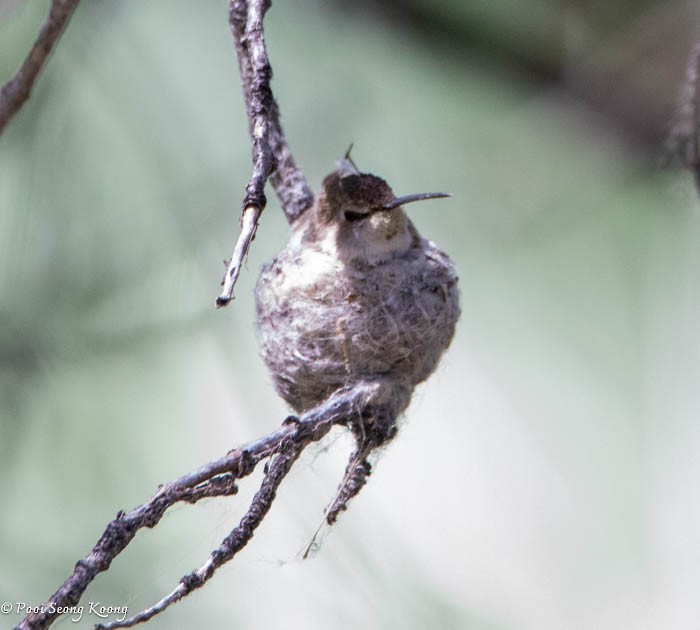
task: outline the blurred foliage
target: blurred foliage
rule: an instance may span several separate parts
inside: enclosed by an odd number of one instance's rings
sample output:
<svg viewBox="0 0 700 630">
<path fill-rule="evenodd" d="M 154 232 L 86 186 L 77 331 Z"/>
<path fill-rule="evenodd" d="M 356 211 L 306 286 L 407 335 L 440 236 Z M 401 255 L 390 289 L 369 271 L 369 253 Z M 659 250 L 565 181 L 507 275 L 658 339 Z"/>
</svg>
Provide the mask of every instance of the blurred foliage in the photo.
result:
<svg viewBox="0 0 700 630">
<path fill-rule="evenodd" d="M 652 167 L 669 117 L 698 13 L 690 3 L 580 1 L 333 3 L 275 3 L 266 22 L 274 82 L 290 143 L 314 186 L 353 140 L 358 166 L 384 176 L 399 194 L 446 188 L 455 199 L 410 211 L 418 228 L 452 255 L 460 270 L 464 312 L 457 337 L 439 373 L 417 395 L 399 439 L 388 449 L 370 483 L 311 563 L 294 558 L 315 530 L 340 476 L 349 444 L 343 438 L 306 456 L 249 549 L 205 589 L 150 624 L 154 627 L 447 628 L 682 628 L 695 618 L 700 520 L 695 493 L 700 434 L 695 427 L 700 361 L 697 203 L 689 182 Z M 118 509 L 138 504 L 159 484 L 275 427 L 287 412 L 274 395 L 256 350 L 251 296 L 258 267 L 281 247 L 287 227 L 272 198 L 232 306 L 217 313 L 211 306 L 235 235 L 238 207 L 250 170 L 250 150 L 224 2 L 83 2 L 29 101 L 0 140 L 0 534 L 0 601 L 41 602 L 60 583 Z M 153 532 L 143 533 L 86 596 L 86 600 L 142 608 L 170 590 L 180 576 L 199 564 L 240 517 L 254 483 L 228 502 L 176 510 Z M 0 12 L 0 81 L 11 76 L 31 44 L 49 3 L 33 1 Z"/>
</svg>

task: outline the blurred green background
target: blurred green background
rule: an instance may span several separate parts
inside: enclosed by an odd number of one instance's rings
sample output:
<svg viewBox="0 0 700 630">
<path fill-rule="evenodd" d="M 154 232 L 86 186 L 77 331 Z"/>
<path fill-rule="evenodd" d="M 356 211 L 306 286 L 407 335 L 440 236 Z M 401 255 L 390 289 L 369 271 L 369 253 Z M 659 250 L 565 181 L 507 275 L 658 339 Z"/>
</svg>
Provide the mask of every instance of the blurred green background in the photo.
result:
<svg viewBox="0 0 700 630">
<path fill-rule="evenodd" d="M 463 313 L 455 340 L 437 373 L 416 394 L 399 436 L 383 455 L 369 484 L 309 561 L 299 559 L 335 490 L 351 445 L 341 434 L 306 453 L 250 546 L 206 587 L 149 624 L 152 628 L 464 628 L 472 630 L 659 629 L 694 627 L 700 614 L 700 429 L 697 424 L 700 377 L 700 214 L 690 178 L 657 168 L 692 41 L 699 36 L 700 12 L 693 3 L 652 0 L 477 0 L 373 2 L 276 1 L 265 22 L 276 91 L 290 143 L 314 188 L 352 141 L 358 166 L 386 177 L 398 194 L 447 189 L 454 199 L 410 208 L 418 229 L 450 253 L 459 268 Z M 258 268 L 281 248 L 288 229 L 272 195 L 232 306 L 220 312 L 212 306 L 237 230 L 238 209 L 251 166 L 249 144 L 225 2 L 104 0 L 82 3 L 29 101 L 0 141 L 0 601 L 40 603 L 62 582 L 116 512 L 145 501 L 156 486 L 275 428 L 286 413 L 256 352 L 252 296 Z M 138 611 L 171 590 L 182 575 L 199 565 L 241 517 L 258 477 L 243 484 L 239 497 L 171 510 L 156 531 L 143 531 L 83 598 Z M 5 1 L 0 4 L 0 82 L 15 73 L 47 10 L 47 1 Z M 64 619 L 57 627 L 88 627 L 99 620 L 86 615 L 78 625 Z M 0 618 L 3 628 L 20 620 L 11 614 Z"/>
</svg>

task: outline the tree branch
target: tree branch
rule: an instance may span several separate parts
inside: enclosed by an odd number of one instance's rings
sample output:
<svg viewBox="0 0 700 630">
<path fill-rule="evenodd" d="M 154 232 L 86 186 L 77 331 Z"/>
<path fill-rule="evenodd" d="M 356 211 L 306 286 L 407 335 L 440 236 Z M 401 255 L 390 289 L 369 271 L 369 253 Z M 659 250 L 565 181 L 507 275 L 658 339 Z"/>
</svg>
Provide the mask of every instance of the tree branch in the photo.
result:
<svg viewBox="0 0 700 630">
<path fill-rule="evenodd" d="M 237 481 L 251 474 L 261 461 L 271 458 L 269 468 L 247 512 L 236 527 L 201 567 L 183 577 L 173 591 L 154 605 L 127 620 L 111 622 L 99 627 L 106 629 L 129 627 L 148 620 L 207 582 L 219 567 L 231 559 L 246 546 L 271 507 L 280 484 L 306 446 L 323 438 L 335 424 L 351 428 L 359 445 L 350 458 L 345 476 L 327 514 L 327 522 L 332 524 L 351 498 L 361 490 L 371 470 L 367 457 L 373 449 L 391 439 L 395 431 L 394 418 L 368 420 L 368 407 L 376 396 L 379 383 L 364 382 L 336 391 L 325 402 L 296 418 L 288 418 L 279 429 L 159 488 L 150 500 L 128 512 L 120 511 L 108 525 L 90 553 L 77 562 L 72 573 L 50 598 L 20 622 L 18 630 L 47 629 L 64 612 L 77 605 L 87 588 L 99 573 L 108 570 L 114 558 L 126 548 L 141 528 L 155 528 L 168 508 L 179 502 L 195 503 L 204 498 L 234 495 L 238 490 Z M 266 203 L 264 190 L 267 180 L 271 181 L 288 221 L 293 224 L 313 202 L 313 197 L 302 172 L 296 165 L 281 127 L 279 111 L 270 88 L 272 73 L 264 43 L 263 18 L 270 5 L 269 0 L 230 0 L 229 19 L 236 46 L 252 143 L 253 167 L 243 203 L 242 229 L 227 270 L 217 305 L 222 307 L 233 299 L 233 288 L 256 231 L 259 219 Z M 33 82 L 79 0 L 53 0 L 49 15 L 35 46 L 16 77 L 3 88 L 0 111 L 6 123 L 27 98 Z"/>
<path fill-rule="evenodd" d="M 52 0 L 49 13 L 32 48 L 15 76 L 4 85 L 0 91 L 0 135 L 5 127 L 28 99 L 32 88 L 39 74 L 60 37 L 64 31 L 70 18 L 78 5 L 79 0 Z"/>
<path fill-rule="evenodd" d="M 270 6 L 270 0 L 229 0 L 229 20 L 235 43 L 252 144 L 253 169 L 243 202 L 242 228 L 224 277 L 222 291 L 216 301 L 217 307 L 226 306 L 233 298 L 233 289 L 256 231 L 259 218 L 266 204 L 264 189 L 266 182 L 270 179 L 288 221 L 292 224 L 313 202 L 313 194 L 301 170 L 297 167 L 281 126 L 278 106 L 274 98 L 270 85 L 272 70 L 266 51 L 263 26 L 264 15 Z"/>
<path fill-rule="evenodd" d="M 372 465 L 367 458 L 377 445 L 373 444 L 370 446 L 358 447 L 356 451 L 351 454 L 344 477 L 340 485 L 336 495 L 326 512 L 326 522 L 330 525 L 335 524 L 341 512 L 346 511 L 348 502 L 358 494 L 365 485 L 372 470 Z"/>
<path fill-rule="evenodd" d="M 367 390 L 363 385 L 338 391 L 322 404 L 306 412 L 299 418 L 291 417 L 285 420 L 281 428 L 159 488 L 150 500 L 127 513 L 120 511 L 107 527 L 89 554 L 77 562 L 72 573 L 61 586 L 40 608 L 40 612 L 29 614 L 21 621 L 15 630 L 35 630 L 48 628 L 60 615 L 55 611 L 77 605 L 88 586 L 99 573 L 107 570 L 116 556 L 125 549 L 140 529 L 155 527 L 167 509 L 180 502 L 194 503 L 204 498 L 219 496 L 229 496 L 237 492 L 236 480 L 249 476 L 261 461 L 273 456 L 273 462 L 247 513 L 240 523 L 200 569 L 184 577 L 178 587 L 159 603 L 140 614 L 131 625 L 148 619 L 204 584 L 217 568 L 229 560 L 245 546 L 266 514 L 275 496 L 276 489 L 298 456 L 306 446 L 323 438 L 333 426 L 351 424 L 360 418 L 362 401 L 366 400 Z M 104 627 L 120 627 L 115 624 Z"/>
<path fill-rule="evenodd" d="M 258 491 L 255 495 L 248 510 L 236 528 L 228 535 L 217 549 L 213 551 L 206 563 L 198 569 L 183 577 L 175 590 L 151 607 L 128 619 L 97 625 L 95 630 L 112 630 L 116 628 L 132 627 L 140 623 L 147 621 L 207 582 L 219 567 L 234 557 L 236 553 L 245 547 L 269 510 L 276 496 L 277 489 L 301 451 L 301 447 L 293 443 L 286 447 L 280 446 L 281 452 L 275 456 Z"/>
</svg>

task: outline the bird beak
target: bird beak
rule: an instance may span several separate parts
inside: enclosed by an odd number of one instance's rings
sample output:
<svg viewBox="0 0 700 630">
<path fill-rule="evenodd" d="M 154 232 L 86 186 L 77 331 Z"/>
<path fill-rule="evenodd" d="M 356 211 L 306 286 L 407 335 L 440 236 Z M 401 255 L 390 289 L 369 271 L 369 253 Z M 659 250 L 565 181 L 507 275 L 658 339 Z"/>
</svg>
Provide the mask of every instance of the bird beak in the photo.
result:
<svg viewBox="0 0 700 630">
<path fill-rule="evenodd" d="M 451 197 L 452 195 L 449 193 L 436 192 L 438 193 L 426 193 L 414 194 L 396 198 L 385 204 L 379 208 L 380 210 L 387 211 L 408 203 L 430 199 Z"/>
</svg>

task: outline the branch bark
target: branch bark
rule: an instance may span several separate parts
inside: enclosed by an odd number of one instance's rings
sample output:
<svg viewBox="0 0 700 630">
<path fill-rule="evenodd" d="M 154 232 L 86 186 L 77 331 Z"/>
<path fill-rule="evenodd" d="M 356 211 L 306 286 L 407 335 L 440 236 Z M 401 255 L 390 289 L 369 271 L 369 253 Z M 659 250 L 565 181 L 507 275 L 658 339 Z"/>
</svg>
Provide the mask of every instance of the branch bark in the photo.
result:
<svg viewBox="0 0 700 630">
<path fill-rule="evenodd" d="M 183 577 L 178 585 L 171 593 L 149 608 L 128 619 L 97 625 L 95 630 L 113 630 L 117 628 L 132 627 L 140 623 L 147 621 L 206 583 L 220 566 L 232 559 L 239 551 L 245 547 L 268 512 L 275 498 L 278 487 L 287 474 L 303 448 L 291 442 L 287 447 L 280 446 L 280 453 L 275 455 L 260 488 L 253 498 L 251 506 L 238 525 L 212 554 L 203 566 Z"/>
<path fill-rule="evenodd" d="M 243 202 L 242 228 L 224 277 L 222 291 L 216 301 L 217 307 L 227 306 L 233 298 L 233 290 L 242 266 L 256 232 L 259 219 L 267 202 L 264 192 L 265 184 L 270 179 L 289 223 L 293 223 L 313 202 L 313 194 L 302 171 L 296 164 L 281 126 L 279 109 L 270 86 L 272 71 L 265 45 L 263 25 L 264 16 L 270 5 L 270 0 L 231 0 L 229 4 L 229 22 L 235 43 L 252 144 L 253 169 Z"/>
<path fill-rule="evenodd" d="M 32 48 L 17 73 L 0 89 L 0 134 L 15 115 L 29 98 L 33 85 L 66 27 L 80 0 L 52 0 L 49 13 Z"/>
<path fill-rule="evenodd" d="M 285 420 L 281 428 L 159 488 L 150 500 L 126 513 L 122 511 L 109 523 L 90 553 L 77 562 L 72 573 L 52 596 L 40 606 L 40 611 L 26 616 L 14 630 L 36 630 L 48 628 L 60 615 L 55 611 L 77 605 L 88 586 L 100 572 L 108 570 L 114 558 L 126 548 L 141 528 L 154 528 L 168 509 L 179 502 L 195 503 L 204 498 L 234 495 L 237 491 L 236 481 L 250 475 L 262 460 L 273 458 L 270 468 L 248 511 L 238 526 L 211 555 L 208 561 L 197 570 L 183 577 L 176 589 L 158 603 L 131 619 L 104 625 L 105 628 L 128 627 L 149 619 L 208 581 L 218 567 L 227 562 L 246 545 L 267 513 L 275 497 L 276 490 L 298 456 L 309 444 L 320 441 L 334 425 L 346 425 L 359 420 L 360 408 L 357 403 L 364 398 L 364 391 L 352 387 L 337 392 L 321 405 L 306 412 L 299 418 L 291 417 Z"/>
</svg>

